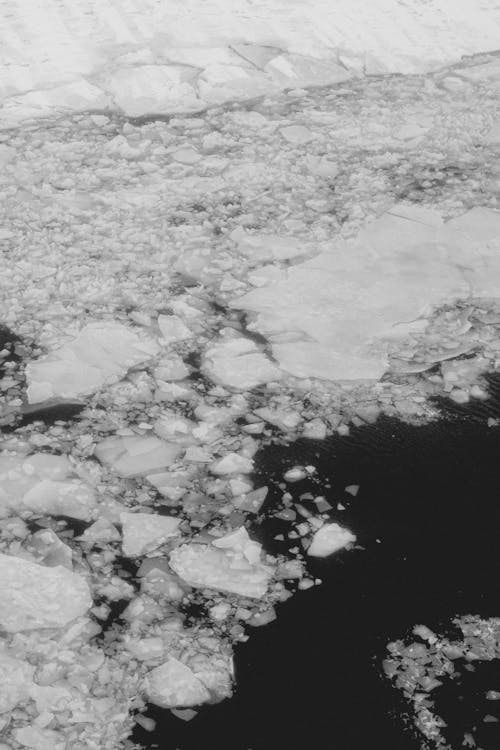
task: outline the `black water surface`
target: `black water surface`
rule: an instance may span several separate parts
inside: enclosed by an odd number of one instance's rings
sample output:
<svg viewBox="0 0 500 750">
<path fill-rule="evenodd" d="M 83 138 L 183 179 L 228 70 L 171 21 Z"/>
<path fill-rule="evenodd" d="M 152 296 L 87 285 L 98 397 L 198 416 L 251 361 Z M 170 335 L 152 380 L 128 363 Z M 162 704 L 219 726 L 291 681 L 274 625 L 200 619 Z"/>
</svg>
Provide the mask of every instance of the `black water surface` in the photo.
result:
<svg viewBox="0 0 500 750">
<path fill-rule="evenodd" d="M 326 441 L 300 440 L 289 446 L 270 445 L 256 456 L 256 485 L 267 483 L 271 489 L 266 506 L 268 513 L 283 495 L 278 485 L 285 471 L 298 463 L 317 467 L 316 477 L 289 486 L 296 499 L 304 492 L 324 495 L 334 506 L 341 501 L 346 510 L 334 510 L 332 517 L 355 532 L 361 547 L 321 560 L 309 559 L 309 572 L 323 580 L 322 585 L 298 594 L 280 608 L 278 621 L 251 632 L 251 639 L 236 650 L 237 689 L 233 700 L 203 710 L 188 724 L 153 706 L 148 713 L 159 721 L 154 735 L 138 730 L 135 738 L 148 747 L 185 750 L 366 750 L 375 746 L 390 750 L 415 750 L 424 747 L 423 738 L 408 725 L 408 706 L 380 672 L 388 641 L 408 636 L 414 624 L 421 623 L 447 634 L 453 616 L 465 614 L 500 616 L 500 600 L 497 574 L 500 562 L 500 429 L 486 426 L 486 415 L 499 416 L 497 394 L 474 415 L 474 407 L 430 425 L 413 427 L 385 417 L 372 426 L 353 429 L 349 437 L 334 437 Z M 467 690 L 462 701 L 444 693 L 441 702 L 450 722 L 449 739 L 463 738 L 464 702 L 476 700 Z M 279 525 L 271 519 L 255 525 L 254 534 L 271 550 L 285 549 L 287 545 L 273 540 Z M 484 692 L 500 684 L 500 670 L 494 661 L 483 684 Z M 483 750 L 498 749 L 495 730 L 488 726 L 482 733 Z M 349 484 L 361 485 L 355 499 L 343 490 Z"/>
</svg>

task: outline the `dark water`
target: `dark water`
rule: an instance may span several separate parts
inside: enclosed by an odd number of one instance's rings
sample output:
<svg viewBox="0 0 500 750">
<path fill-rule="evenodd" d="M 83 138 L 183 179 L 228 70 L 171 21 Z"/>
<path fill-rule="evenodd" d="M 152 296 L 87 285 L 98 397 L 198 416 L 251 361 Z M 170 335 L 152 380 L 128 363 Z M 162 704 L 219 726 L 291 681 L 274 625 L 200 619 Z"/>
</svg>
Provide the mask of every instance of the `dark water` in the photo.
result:
<svg viewBox="0 0 500 750">
<path fill-rule="evenodd" d="M 205 709 L 188 724 L 153 706 L 148 713 L 159 721 L 154 735 L 138 730 L 135 738 L 148 747 L 187 750 L 309 750 L 366 750 L 375 746 L 390 750 L 411 750 L 423 747 L 423 738 L 412 729 L 403 698 L 382 675 L 380 666 L 388 641 L 407 636 L 415 624 L 422 623 L 450 635 L 450 619 L 460 614 L 500 615 L 498 573 L 500 561 L 500 429 L 486 425 L 486 417 L 500 415 L 497 381 L 490 380 L 492 398 L 487 402 L 459 407 L 443 402 L 443 419 L 435 424 L 415 428 L 391 419 L 380 419 L 375 425 L 354 429 L 348 438 L 333 438 L 323 442 L 300 440 L 288 447 L 270 445 L 257 456 L 256 482 L 270 484 L 271 492 L 265 508 L 270 513 L 282 494 L 277 485 L 284 471 L 297 463 L 317 466 L 317 478 L 291 485 L 294 497 L 309 491 L 345 505 L 345 511 L 333 511 L 333 518 L 354 531 L 362 548 L 309 562 L 310 573 L 323 579 L 323 585 L 298 594 L 281 607 L 277 622 L 252 631 L 250 640 L 237 648 L 236 659 L 238 686 L 233 700 Z M 471 678 L 467 672 L 459 698 L 454 686 L 440 690 L 439 707 L 449 724 L 444 734 L 453 747 L 461 747 L 463 733 L 478 711 L 479 696 L 500 685 L 500 669 L 494 661 Z M 290 527 L 269 517 L 253 529 L 269 550 L 285 551 L 287 544 L 274 541 L 273 535 Z M 491 723 L 480 736 L 484 750 L 499 748 L 498 731 Z M 348 484 L 361 485 L 356 499 L 343 492 Z"/>
</svg>

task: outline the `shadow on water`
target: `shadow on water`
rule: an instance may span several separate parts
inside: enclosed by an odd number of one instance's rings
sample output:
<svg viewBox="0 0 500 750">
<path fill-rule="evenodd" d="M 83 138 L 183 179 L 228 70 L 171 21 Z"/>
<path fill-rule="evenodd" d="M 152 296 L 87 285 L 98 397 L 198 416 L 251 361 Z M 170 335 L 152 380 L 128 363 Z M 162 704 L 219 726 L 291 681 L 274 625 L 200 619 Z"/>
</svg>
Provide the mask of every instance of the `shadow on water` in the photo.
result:
<svg viewBox="0 0 500 750">
<path fill-rule="evenodd" d="M 295 499 L 305 492 L 324 495 L 335 506 L 331 517 L 354 531 L 362 548 L 340 553 L 328 559 L 309 561 L 309 572 L 323 580 L 323 585 L 301 592 L 281 607 L 277 622 L 251 632 L 250 641 L 237 647 L 236 662 L 238 686 L 233 700 L 207 708 L 188 724 L 153 706 L 148 713 L 159 721 L 154 735 L 138 729 L 135 737 L 147 747 L 186 750 L 295 750 L 300 748 L 362 750 L 375 746 L 391 750 L 411 750 L 424 747 L 422 739 L 411 727 L 405 702 L 383 677 L 380 667 L 388 641 L 408 636 L 414 624 L 423 623 L 443 634 L 450 634 L 450 618 L 460 614 L 500 615 L 497 573 L 500 562 L 500 429 L 486 425 L 486 417 L 500 415 L 500 399 L 496 381 L 490 382 L 491 400 L 465 408 L 449 409 L 438 423 L 413 427 L 385 417 L 374 425 L 353 429 L 349 437 L 334 437 L 325 441 L 300 440 L 289 446 L 270 445 L 257 455 L 256 484 L 271 487 L 265 510 L 270 513 L 283 494 L 278 485 L 285 471 L 297 464 L 316 466 L 317 476 L 289 486 Z M 283 530 L 283 523 L 268 517 L 253 530 L 269 551 L 284 551 L 288 544 L 275 541 L 274 534 Z M 451 725 L 464 708 L 450 697 L 444 707 Z M 349 484 L 361 485 L 356 498 L 343 490 Z M 500 670 L 495 661 L 489 668 L 497 673 L 500 686 Z M 484 750 L 498 747 L 485 741 Z M 335 510 L 340 501 L 346 510 Z"/>
</svg>

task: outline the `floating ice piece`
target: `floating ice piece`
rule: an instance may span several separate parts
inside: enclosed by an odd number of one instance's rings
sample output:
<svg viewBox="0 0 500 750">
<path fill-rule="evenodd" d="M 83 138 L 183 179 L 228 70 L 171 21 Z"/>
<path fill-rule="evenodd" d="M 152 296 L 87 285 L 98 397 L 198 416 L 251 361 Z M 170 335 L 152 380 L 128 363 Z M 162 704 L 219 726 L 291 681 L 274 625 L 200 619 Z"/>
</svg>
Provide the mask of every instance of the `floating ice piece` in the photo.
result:
<svg viewBox="0 0 500 750">
<path fill-rule="evenodd" d="M 172 158 L 177 162 L 189 165 L 198 162 L 202 157 L 195 149 L 191 148 L 183 148 L 175 151 L 171 154 Z"/>
<path fill-rule="evenodd" d="M 262 598 L 265 594 L 274 571 L 272 567 L 259 562 L 257 553 L 259 546 L 238 530 L 239 533 L 231 534 L 218 540 L 211 545 L 193 543 L 183 545 L 173 550 L 170 555 L 170 565 L 180 578 L 193 587 L 211 589 L 233 593 L 252 598 Z"/>
<path fill-rule="evenodd" d="M 339 550 L 356 541 L 356 536 L 346 529 L 335 523 L 331 523 L 323 526 L 315 533 L 311 544 L 307 550 L 307 555 L 315 557 L 325 557 Z"/>
<path fill-rule="evenodd" d="M 205 353 L 203 368 L 207 375 L 215 382 L 239 390 L 248 390 L 261 384 L 278 380 L 283 376 L 281 370 L 272 363 L 265 354 L 260 351 L 255 343 L 249 339 L 243 338 L 237 338 L 222 341 L 208 348 Z"/>
<path fill-rule="evenodd" d="M 93 454 L 103 463 L 108 465 L 122 477 L 131 477 L 149 473 L 165 468 L 173 464 L 182 451 L 182 446 L 168 443 L 154 436 L 122 436 L 106 438 L 97 445 Z"/>
<path fill-rule="evenodd" d="M 104 518 L 100 518 L 90 526 L 79 536 L 74 538 L 76 541 L 80 541 L 89 544 L 96 544 L 120 541 L 121 539 L 121 535 L 113 524 L 108 520 Z"/>
<path fill-rule="evenodd" d="M 227 454 L 222 458 L 214 462 L 210 467 L 210 471 L 214 474 L 218 475 L 237 474 L 246 474 L 252 472 L 253 468 L 253 461 L 250 459 L 233 452 Z"/>
<path fill-rule="evenodd" d="M 120 520 L 123 526 L 123 538 L 122 547 L 124 555 L 128 557 L 137 557 L 155 549 L 169 538 L 178 535 L 181 519 L 153 514 L 124 512 L 120 514 Z"/>
<path fill-rule="evenodd" d="M 488 132 L 485 137 L 484 142 L 489 145 L 500 145 L 500 122 L 496 122 Z"/>
<path fill-rule="evenodd" d="M 26 456 L 0 456 L 0 517 L 6 517 L 14 512 L 19 513 L 22 509 L 45 515 L 61 515 L 89 521 L 97 503 L 93 489 L 77 478 L 71 478 L 73 468 L 66 457 L 42 453 Z"/>
<path fill-rule="evenodd" d="M 302 418 L 300 414 L 290 410 L 274 409 L 267 407 L 263 407 L 261 408 L 255 409 L 253 413 L 267 422 L 276 426 L 285 431 L 293 430 L 302 422 Z"/>
<path fill-rule="evenodd" d="M 4 647 L 0 651 L 0 714 L 4 713 L 11 710 L 16 707 L 19 702 L 26 700 L 29 696 L 29 692 L 30 688 L 33 684 L 33 676 L 35 668 L 28 663 L 8 654 Z M 1 606 L 5 606 L 4 602 Z"/>
<path fill-rule="evenodd" d="M 123 377 L 130 368 L 150 359 L 158 353 L 159 347 L 155 342 L 138 336 L 135 332 L 118 323 L 110 322 L 96 322 L 85 326 L 73 340 L 47 355 L 29 363 L 26 368 L 28 402 L 35 403 L 58 397 L 68 398 L 91 393 L 104 385 L 114 383 Z"/>
<path fill-rule="evenodd" d="M 144 683 L 145 691 L 148 701 L 163 708 L 188 707 L 200 705 L 209 701 L 211 697 L 209 690 L 190 668 L 171 656 L 166 662 L 150 671 L 146 676 Z"/>
<path fill-rule="evenodd" d="M 15 158 L 16 154 L 16 150 L 13 148 L 4 144 L 0 144 L 0 169 L 2 169 L 10 162 Z"/>
<path fill-rule="evenodd" d="M 188 339 L 192 337 L 193 333 L 177 315 L 158 315 L 158 323 L 163 340 L 167 345 Z"/>
<path fill-rule="evenodd" d="M 88 585 L 84 578 L 62 567 L 46 567 L 12 556 L 0 554 L 0 600 L 2 604 L 0 611 L 0 626 L 9 633 L 51 627 L 61 627 L 78 617 L 86 613 L 93 603 Z"/>
</svg>

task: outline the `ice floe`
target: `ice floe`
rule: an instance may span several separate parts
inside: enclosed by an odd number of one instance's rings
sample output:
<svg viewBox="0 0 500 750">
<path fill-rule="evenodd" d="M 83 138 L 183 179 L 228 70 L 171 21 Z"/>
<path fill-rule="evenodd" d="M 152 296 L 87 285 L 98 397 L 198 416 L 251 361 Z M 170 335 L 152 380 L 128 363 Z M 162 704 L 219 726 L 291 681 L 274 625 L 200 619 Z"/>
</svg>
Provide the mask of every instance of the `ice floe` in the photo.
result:
<svg viewBox="0 0 500 750">
<path fill-rule="evenodd" d="M 104 385 L 114 383 L 123 377 L 130 368 L 150 359 L 158 353 L 159 348 L 155 341 L 137 335 L 134 331 L 116 322 L 98 322 L 89 324 L 82 329 L 76 338 L 37 360 L 28 363 L 26 369 L 28 402 L 37 403 L 56 397 L 69 398 L 91 393 Z"/>
<path fill-rule="evenodd" d="M 143 475 L 166 468 L 175 462 L 182 451 L 181 445 L 172 444 L 153 436 L 118 436 L 106 438 L 95 447 L 94 454 L 101 462 L 109 466 L 118 474 L 123 477 L 130 477 Z"/>
<path fill-rule="evenodd" d="M 356 536 L 351 532 L 335 523 L 326 524 L 316 531 L 313 537 L 311 544 L 307 550 L 307 555 L 315 557 L 326 557 L 356 541 Z"/>
<path fill-rule="evenodd" d="M 92 603 L 89 587 L 85 579 L 61 566 L 47 567 L 17 557 L 0 554 L 0 597 L 3 604 L 0 614 L 0 626 L 9 633 L 42 628 L 61 627 L 87 612 Z"/>
<path fill-rule="evenodd" d="M 207 375 L 215 382 L 239 390 L 247 390 L 264 383 L 280 380 L 283 375 L 282 371 L 260 350 L 255 342 L 248 338 L 239 337 L 233 338 L 220 339 L 208 347 L 204 356 L 203 368 Z"/>
<path fill-rule="evenodd" d="M 213 703 L 231 695 L 232 664 L 229 659 L 221 657 L 198 660 L 196 666 L 192 668 L 172 656 L 166 662 L 150 671 L 145 678 L 144 687 L 148 700 L 155 705 L 166 708 L 198 706 L 208 702 Z"/>
<path fill-rule="evenodd" d="M 379 379 L 388 368 L 388 342 L 406 333 L 410 324 L 445 302 L 468 298 L 472 291 L 478 295 L 495 294 L 500 264 L 498 257 L 498 239 L 500 227 L 500 213 L 486 208 L 475 208 L 445 223 L 439 213 L 413 206 L 397 205 L 364 227 L 353 239 L 332 240 L 313 258 L 283 271 L 281 277 L 234 300 L 230 306 L 253 313 L 254 319 L 248 327 L 267 337 L 280 368 L 298 377 L 313 377 L 332 380 Z"/>
<path fill-rule="evenodd" d="M 170 553 L 170 565 L 180 578 L 193 587 L 212 589 L 234 593 L 252 598 L 262 598 L 265 594 L 274 571 L 273 566 L 260 563 L 261 549 L 259 544 L 250 540 L 245 529 L 240 529 L 226 536 L 216 540 L 210 545 L 195 542 L 179 546 Z"/>
<path fill-rule="evenodd" d="M 123 540 L 122 544 L 123 554 L 128 557 L 137 557 L 154 550 L 168 539 L 179 535 L 179 526 L 182 519 L 154 514 L 124 512 L 119 516 L 123 527 Z"/>
</svg>

